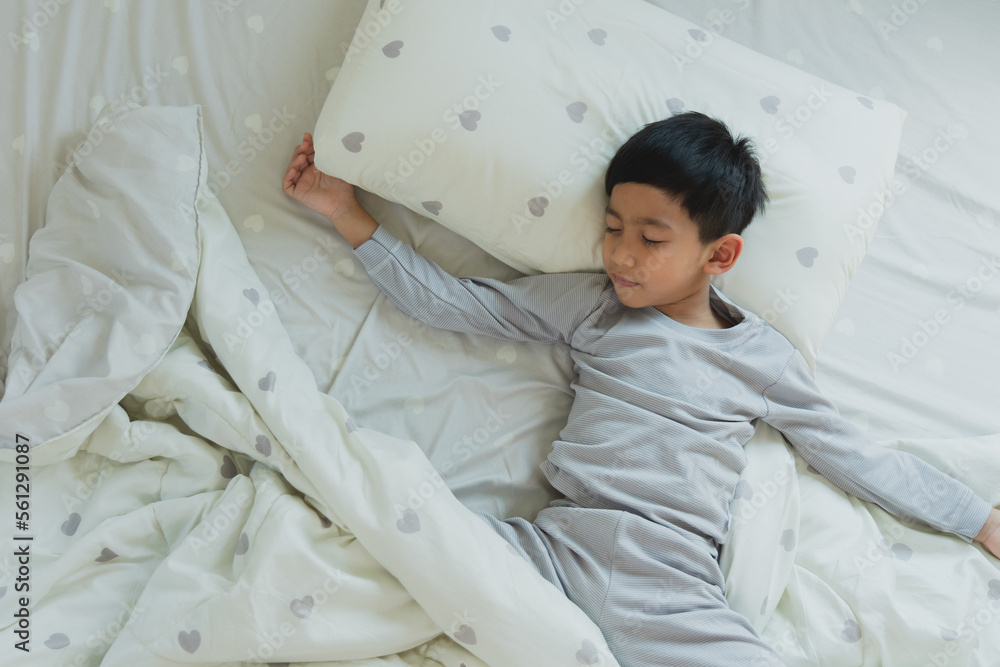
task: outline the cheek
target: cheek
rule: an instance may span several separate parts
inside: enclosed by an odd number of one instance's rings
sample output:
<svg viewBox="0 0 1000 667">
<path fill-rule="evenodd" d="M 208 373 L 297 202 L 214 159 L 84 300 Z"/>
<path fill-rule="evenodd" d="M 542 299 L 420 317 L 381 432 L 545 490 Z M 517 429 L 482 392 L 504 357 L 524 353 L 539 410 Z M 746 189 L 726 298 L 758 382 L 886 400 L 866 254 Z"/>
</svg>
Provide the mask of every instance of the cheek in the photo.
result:
<svg viewBox="0 0 1000 667">
<path fill-rule="evenodd" d="M 669 259 L 669 253 L 662 249 L 653 249 L 647 255 L 646 264 L 650 272 L 654 274 L 666 271 L 671 263 Z"/>
</svg>

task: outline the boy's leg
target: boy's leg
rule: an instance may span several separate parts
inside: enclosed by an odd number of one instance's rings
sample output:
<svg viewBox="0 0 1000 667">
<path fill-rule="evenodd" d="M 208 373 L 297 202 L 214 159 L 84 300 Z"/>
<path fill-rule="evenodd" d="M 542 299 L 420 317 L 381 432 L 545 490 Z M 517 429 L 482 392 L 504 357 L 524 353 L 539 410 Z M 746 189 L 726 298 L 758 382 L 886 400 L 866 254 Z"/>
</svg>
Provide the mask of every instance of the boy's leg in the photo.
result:
<svg viewBox="0 0 1000 667">
<path fill-rule="evenodd" d="M 621 667 L 701 666 L 781 667 L 784 663 L 756 634 L 747 619 L 728 607 L 721 587 L 725 581 L 712 554 L 668 527 L 657 526 L 633 514 L 617 510 L 551 506 L 542 510 L 533 524 L 519 517 L 502 520 L 483 512 L 475 512 L 537 570 L 589 616 L 600 629 Z"/>
<path fill-rule="evenodd" d="M 543 575 L 589 616 L 596 625 L 609 586 L 616 531 L 622 512 L 618 510 L 583 508 L 567 501 L 559 505 L 542 508 L 533 524 L 520 518 L 512 518 L 501 521 L 483 512 L 475 512 Z"/>
<path fill-rule="evenodd" d="M 520 518 L 511 518 L 501 521 L 485 512 L 474 512 L 483 519 L 544 577 L 566 595 L 596 623 L 608 587 L 617 526 L 623 512 L 618 510 L 582 508 L 568 501 L 541 509 L 533 523 Z"/>
<path fill-rule="evenodd" d="M 487 513 L 473 510 L 473 512 L 486 522 L 493 530 L 509 544 L 514 551 L 530 564 L 545 578 L 565 594 L 565 591 L 560 580 L 551 554 L 541 533 L 535 525 L 522 518 L 517 517 L 501 520 Z"/>
<path fill-rule="evenodd" d="M 710 548 L 671 529 L 656 525 L 634 515 L 627 515 L 618 532 L 611 570 L 611 583 L 598 623 L 612 651 L 623 667 L 648 667 L 667 664 L 680 667 L 707 667 L 739 665 L 749 667 L 779 667 L 785 663 L 757 634 L 747 618 L 729 608 L 724 593 L 724 578 Z"/>
<path fill-rule="evenodd" d="M 648 667 L 664 665 L 683 667 L 726 667 L 737 665 L 748 667 L 780 667 L 785 664 L 779 656 L 761 640 L 745 617 L 730 609 L 724 600 L 712 600 L 710 595 L 698 594 L 697 585 L 681 585 L 670 602 L 657 605 L 634 591 L 623 595 L 616 581 L 611 590 L 599 624 L 612 652 L 623 667 Z M 623 578 L 615 568 L 613 579 Z"/>
</svg>

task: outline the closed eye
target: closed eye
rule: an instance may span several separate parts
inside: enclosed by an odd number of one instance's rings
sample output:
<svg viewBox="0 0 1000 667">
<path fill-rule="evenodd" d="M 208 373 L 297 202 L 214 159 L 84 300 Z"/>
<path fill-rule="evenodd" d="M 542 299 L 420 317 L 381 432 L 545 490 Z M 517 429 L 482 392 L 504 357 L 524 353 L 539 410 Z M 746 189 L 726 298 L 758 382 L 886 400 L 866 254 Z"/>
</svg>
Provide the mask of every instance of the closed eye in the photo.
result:
<svg viewBox="0 0 1000 667">
<path fill-rule="evenodd" d="M 645 244 L 651 246 L 660 244 L 663 241 L 653 241 L 642 237 Z M 606 227 L 606 233 L 618 232 L 622 230 L 620 230 L 609 227 Z"/>
</svg>

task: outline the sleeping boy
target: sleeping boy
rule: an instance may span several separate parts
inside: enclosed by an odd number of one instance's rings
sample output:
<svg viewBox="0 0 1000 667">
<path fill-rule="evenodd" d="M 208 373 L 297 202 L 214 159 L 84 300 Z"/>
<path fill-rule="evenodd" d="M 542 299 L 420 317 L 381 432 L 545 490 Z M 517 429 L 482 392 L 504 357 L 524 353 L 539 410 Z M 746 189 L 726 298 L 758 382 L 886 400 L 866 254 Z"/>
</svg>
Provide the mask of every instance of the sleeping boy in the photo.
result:
<svg viewBox="0 0 1000 667">
<path fill-rule="evenodd" d="M 568 419 L 541 468 L 551 485 L 564 495 L 539 512 L 534 522 L 476 513 L 598 625 L 621 666 L 781 665 L 781 659 L 756 633 L 746 617 L 728 608 L 718 555 L 732 525 L 729 507 L 746 460 L 743 448 L 760 419 L 778 429 L 808 464 L 840 488 L 901 518 L 982 543 L 1000 557 L 1000 513 L 963 484 L 912 455 L 873 444 L 820 393 L 799 350 L 760 317 L 739 307 L 709 283 L 710 276 L 731 270 L 743 249 L 741 233 L 768 202 L 759 165 L 749 138 L 734 138 L 723 122 L 690 111 L 645 126 L 620 147 L 607 168 L 604 185 L 608 198 L 603 253 L 604 273 L 552 273 L 508 280 L 453 276 L 386 231 L 356 202 L 353 186 L 316 169 L 311 135 L 295 149 L 282 183 L 285 193 L 328 218 L 348 242 L 374 282 L 403 312 L 436 327 L 518 341 L 567 342 L 577 375 L 571 385 L 576 393 Z M 710 386 L 693 389 L 696 378 L 712 378 Z"/>
</svg>

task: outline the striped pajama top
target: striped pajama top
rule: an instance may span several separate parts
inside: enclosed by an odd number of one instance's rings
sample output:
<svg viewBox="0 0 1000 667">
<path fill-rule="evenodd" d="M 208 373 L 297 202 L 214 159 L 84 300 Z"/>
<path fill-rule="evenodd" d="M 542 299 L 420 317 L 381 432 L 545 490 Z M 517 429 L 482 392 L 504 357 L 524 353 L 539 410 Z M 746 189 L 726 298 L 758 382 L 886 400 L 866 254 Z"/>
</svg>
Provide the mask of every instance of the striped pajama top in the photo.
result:
<svg viewBox="0 0 1000 667">
<path fill-rule="evenodd" d="M 769 324 L 710 286 L 710 305 L 732 327 L 725 329 L 702 329 L 681 324 L 652 306 L 635 308 L 622 305 L 606 273 L 572 272 L 526 276 L 507 281 L 474 277 L 456 278 L 381 227 L 353 252 L 374 282 L 401 311 L 434 327 L 516 341 L 567 343 L 577 376 L 571 384 L 576 395 L 567 421 L 541 469 L 553 487 L 580 506 L 626 510 L 652 521 L 724 544 L 730 528 L 730 504 L 746 460 L 743 448 L 760 420 L 778 429 L 808 464 L 840 488 L 907 521 L 924 524 L 971 541 L 985 523 L 991 506 L 965 485 L 911 454 L 875 445 L 820 392 L 801 353 Z"/>
</svg>

